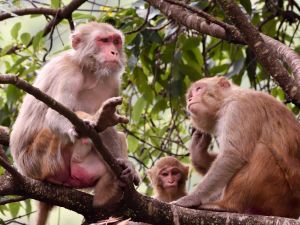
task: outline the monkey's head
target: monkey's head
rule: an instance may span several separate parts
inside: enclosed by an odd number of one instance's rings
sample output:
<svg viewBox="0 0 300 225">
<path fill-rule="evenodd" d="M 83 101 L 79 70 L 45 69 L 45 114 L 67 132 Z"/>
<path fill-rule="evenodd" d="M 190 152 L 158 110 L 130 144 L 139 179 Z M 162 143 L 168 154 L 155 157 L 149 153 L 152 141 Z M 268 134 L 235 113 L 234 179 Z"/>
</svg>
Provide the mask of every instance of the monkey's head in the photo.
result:
<svg viewBox="0 0 300 225">
<path fill-rule="evenodd" d="M 124 40 L 124 36 L 121 31 L 116 29 L 112 26 L 108 24 L 104 23 L 90 22 L 90 23 L 80 26 L 76 29 L 72 35 L 72 46 L 75 51 L 75 56 L 79 63 L 81 67 L 97 75 L 105 76 L 109 76 L 122 73 L 125 67 L 126 59 L 123 46 Z"/>
<path fill-rule="evenodd" d="M 217 77 L 204 78 L 192 84 L 188 91 L 186 95 L 187 109 L 191 116 L 191 121 L 194 126 L 198 129 L 204 132 L 209 133 L 213 132 L 218 118 L 218 114 L 227 96 L 229 96 L 231 92 L 233 86 L 228 79 L 224 77 Z"/>
<path fill-rule="evenodd" d="M 185 184 L 188 177 L 189 169 L 189 167 L 184 165 L 178 160 L 174 157 L 170 156 L 165 156 L 167 157 L 160 158 L 151 169 L 148 170 L 148 175 L 150 179 L 151 183 L 155 190 L 155 191 L 176 192 L 180 189 L 185 189 Z"/>
</svg>

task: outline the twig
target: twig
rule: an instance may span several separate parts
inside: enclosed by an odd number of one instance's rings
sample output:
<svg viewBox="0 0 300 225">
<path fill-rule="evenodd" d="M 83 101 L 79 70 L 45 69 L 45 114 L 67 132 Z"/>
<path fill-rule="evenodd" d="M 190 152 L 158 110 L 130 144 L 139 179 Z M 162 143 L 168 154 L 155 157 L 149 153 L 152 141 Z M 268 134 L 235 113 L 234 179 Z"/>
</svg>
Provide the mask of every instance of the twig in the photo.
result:
<svg viewBox="0 0 300 225">
<path fill-rule="evenodd" d="M 49 8 L 45 8 L 42 7 L 38 8 L 31 8 L 23 9 L 13 10 L 12 12 L 8 13 L 4 13 L 0 14 L 0 21 L 2 21 L 6 19 L 15 17 L 16 16 L 33 15 L 42 14 L 46 15 L 50 15 L 54 16 L 56 15 L 58 10 Z"/>
<path fill-rule="evenodd" d="M 70 18 L 73 12 L 74 11 L 80 7 L 86 0 L 74 0 L 64 7 L 65 8 L 54 10 L 56 11 L 52 11 L 52 13 L 55 12 L 54 14 L 55 18 L 52 19 L 45 27 L 43 31 L 43 36 L 45 36 L 49 34 L 56 25 L 60 23 L 63 19 L 67 19 Z M 22 47 L 18 46 L 13 46 L 12 48 L 8 50 L 6 54 L 12 54 L 14 53 Z M 26 48 L 27 48 L 32 45 L 33 37 L 30 42 L 27 44 Z M 33 9 L 36 10 L 36 8 Z"/>
<path fill-rule="evenodd" d="M 14 178 L 18 180 L 22 180 L 23 178 L 23 176 L 18 172 L 17 171 L 17 170 L 10 165 L 8 161 L 1 157 L 0 158 L 0 165 L 14 177 L 12 178 Z"/>
<path fill-rule="evenodd" d="M 20 197 L 11 198 L 0 200 L 0 205 L 4 205 L 10 203 L 18 202 L 28 199 L 27 197 L 22 196 Z"/>
<path fill-rule="evenodd" d="M 147 10 L 147 13 L 143 24 L 135 30 L 131 31 L 125 33 L 126 35 L 138 32 L 142 30 L 146 25 L 148 23 L 149 13 L 150 15 L 150 10 L 151 6 L 149 6 Z"/>
</svg>

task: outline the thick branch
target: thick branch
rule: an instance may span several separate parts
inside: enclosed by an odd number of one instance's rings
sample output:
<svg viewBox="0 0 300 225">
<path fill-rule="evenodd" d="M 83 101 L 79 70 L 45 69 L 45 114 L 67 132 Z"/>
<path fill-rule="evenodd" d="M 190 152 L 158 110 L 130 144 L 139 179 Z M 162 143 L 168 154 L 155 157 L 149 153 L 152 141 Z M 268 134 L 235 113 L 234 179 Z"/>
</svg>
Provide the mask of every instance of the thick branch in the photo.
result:
<svg viewBox="0 0 300 225">
<path fill-rule="evenodd" d="M 218 0 L 224 10 L 225 13 L 235 25 L 243 35 L 246 42 L 255 54 L 257 58 L 263 66 L 279 84 L 283 90 L 284 90 L 295 105 L 300 106 L 300 90 L 299 85 L 296 81 L 294 77 L 290 76 L 288 72 L 284 67 L 273 50 L 267 45 L 261 36 L 258 30 L 249 22 L 247 17 L 241 10 L 237 4 L 231 0 Z"/>
<path fill-rule="evenodd" d="M 136 193 L 130 197 L 125 198 L 122 206 L 109 211 L 109 207 L 104 208 L 92 208 L 92 196 L 86 193 L 60 186 L 34 180 L 25 177 L 22 181 L 16 181 L 9 175 L 4 175 L 0 177 L 0 195 L 18 195 L 42 201 L 45 201 L 54 205 L 61 206 L 76 212 L 84 216 L 90 222 L 94 222 L 105 219 L 112 215 L 131 217 L 133 221 L 147 222 L 153 224 L 162 225 L 160 224 L 168 225 L 179 224 L 183 225 L 210 224 L 235 224 L 260 225 L 277 224 L 300 225 L 300 222 L 292 219 L 273 217 L 269 217 L 253 215 L 245 215 L 233 213 L 219 212 L 214 212 L 202 210 L 196 210 L 183 208 L 158 201 L 140 194 Z"/>
</svg>

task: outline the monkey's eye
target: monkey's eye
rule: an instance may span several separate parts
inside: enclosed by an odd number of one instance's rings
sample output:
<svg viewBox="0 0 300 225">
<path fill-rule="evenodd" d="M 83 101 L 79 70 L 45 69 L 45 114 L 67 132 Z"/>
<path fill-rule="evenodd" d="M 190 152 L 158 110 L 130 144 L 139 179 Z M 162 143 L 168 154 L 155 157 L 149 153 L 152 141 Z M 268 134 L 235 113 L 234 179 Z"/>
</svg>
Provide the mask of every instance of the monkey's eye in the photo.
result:
<svg viewBox="0 0 300 225">
<path fill-rule="evenodd" d="M 109 39 L 107 38 L 101 38 L 100 40 L 105 43 L 109 42 Z"/>
<path fill-rule="evenodd" d="M 116 39 L 113 40 L 113 44 L 118 45 L 120 44 L 120 40 L 116 38 Z"/>
<path fill-rule="evenodd" d="M 172 175 L 174 176 L 179 174 L 179 171 L 175 170 L 176 171 L 172 171 Z"/>
<path fill-rule="evenodd" d="M 169 175 L 168 174 L 167 172 L 164 172 L 160 174 L 165 177 Z"/>
<path fill-rule="evenodd" d="M 203 87 L 198 86 L 196 89 L 196 91 L 202 90 L 200 89 Z"/>
</svg>

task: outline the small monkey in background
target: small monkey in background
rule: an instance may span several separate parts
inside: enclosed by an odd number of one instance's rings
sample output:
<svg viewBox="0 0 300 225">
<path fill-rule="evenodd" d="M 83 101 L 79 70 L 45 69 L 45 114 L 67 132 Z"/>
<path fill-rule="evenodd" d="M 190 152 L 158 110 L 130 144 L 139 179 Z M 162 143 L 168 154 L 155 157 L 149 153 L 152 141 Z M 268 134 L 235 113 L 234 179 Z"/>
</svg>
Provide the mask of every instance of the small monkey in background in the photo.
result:
<svg viewBox="0 0 300 225">
<path fill-rule="evenodd" d="M 189 167 L 184 165 L 178 160 L 172 156 L 167 156 L 161 158 L 156 161 L 153 167 L 149 169 L 147 173 L 154 191 L 155 196 L 154 194 L 153 198 L 168 203 L 176 200 L 186 195 L 186 182 L 188 178 L 189 171 Z M 150 224 L 139 222 L 128 221 L 127 225 L 150 225 Z"/>
<path fill-rule="evenodd" d="M 154 190 L 155 195 L 154 198 L 164 202 L 169 202 L 177 200 L 177 199 L 186 195 L 186 183 L 188 176 L 189 171 L 189 167 L 184 165 L 178 160 L 172 156 L 168 156 L 158 159 L 152 168 L 148 170 L 148 175 Z"/>
<path fill-rule="evenodd" d="M 192 193 L 174 202 L 174 204 L 186 207 L 194 207 L 222 209 L 237 212 L 298 218 L 300 214 L 300 125 L 294 115 L 285 106 L 270 95 L 256 91 L 243 89 L 234 85 L 224 77 L 203 78 L 194 83 L 187 92 L 187 108 L 191 115 L 191 121 L 194 127 L 202 132 L 213 134 L 217 137 L 221 151 L 216 157 L 202 181 Z M 218 200 L 213 200 L 215 196 L 220 196 Z"/>
<path fill-rule="evenodd" d="M 92 144 L 85 138 L 80 138 L 70 121 L 27 93 L 24 99 L 10 137 L 10 147 L 15 163 L 22 174 L 35 179 L 54 183 L 76 188 L 87 188 L 96 186 L 95 190 L 94 205 L 99 206 L 118 201 L 121 195 L 119 182 L 103 159 L 95 150 Z M 60 54 L 49 61 L 40 71 L 33 85 L 76 113 L 80 117 L 88 120 L 91 125 L 96 122 L 93 118 L 107 108 L 114 108 L 121 103 L 121 98 L 115 97 L 119 95 L 120 77 L 124 70 L 126 60 L 123 47 L 124 39 L 123 33 L 109 24 L 92 22 L 85 25 L 79 26 L 72 35 L 72 50 Z M 137 183 L 139 178 L 127 158 L 127 147 L 125 135 L 116 131 L 110 124 L 116 124 L 119 119 L 122 123 L 122 118 L 112 114 L 110 118 L 102 119 L 105 130 L 99 134 L 106 147 L 111 150 L 112 155 L 117 158 L 124 169 L 121 177 L 130 179 Z M 39 208 L 45 210 L 39 214 L 38 225 L 44 225 L 50 208 L 46 204 L 42 204 Z M 115 123 L 110 122 L 115 119 Z"/>
</svg>

